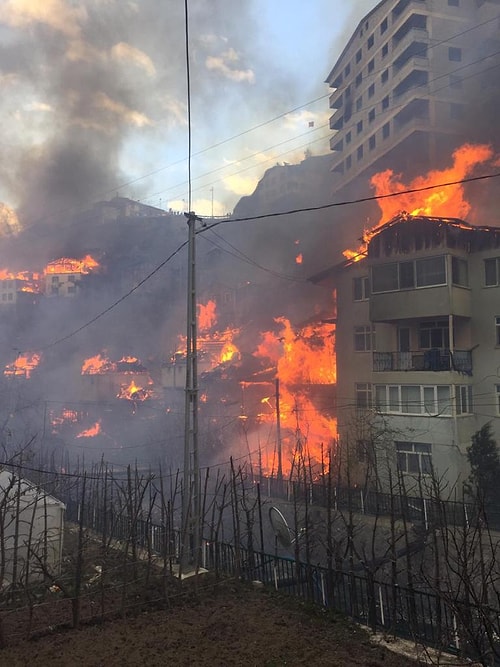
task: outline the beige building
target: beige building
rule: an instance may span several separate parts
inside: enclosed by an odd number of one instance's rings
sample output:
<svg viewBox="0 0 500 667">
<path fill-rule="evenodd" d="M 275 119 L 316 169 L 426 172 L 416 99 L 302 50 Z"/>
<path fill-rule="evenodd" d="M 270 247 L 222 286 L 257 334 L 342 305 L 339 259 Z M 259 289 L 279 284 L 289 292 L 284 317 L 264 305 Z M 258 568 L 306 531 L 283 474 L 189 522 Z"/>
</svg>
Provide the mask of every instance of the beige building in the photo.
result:
<svg viewBox="0 0 500 667">
<path fill-rule="evenodd" d="M 500 228 L 471 226 L 457 219 L 418 217 L 402 214 L 377 229 L 368 244 L 365 257 L 358 262 L 350 262 L 314 277 L 315 282 L 333 284 L 337 291 L 337 364 L 338 428 L 340 440 L 354 445 L 359 464 L 375 459 L 382 479 L 389 468 L 404 472 L 410 486 L 421 474 L 425 480 L 432 468 L 446 483 L 449 494 L 461 494 L 463 483 L 469 473 L 466 451 L 471 442 L 471 436 L 487 422 L 491 422 L 495 438 L 500 444 Z"/>
<path fill-rule="evenodd" d="M 497 123 L 498 75 L 500 47 L 499 0 L 382 0 L 359 24 L 328 76 L 326 81 L 333 90 L 329 103 L 333 112 L 330 121 L 331 134 L 330 146 L 333 152 L 334 191 L 347 186 L 360 178 L 367 183 L 372 174 L 387 168 L 412 176 L 448 163 L 453 149 L 467 141 L 498 141 Z"/>
</svg>

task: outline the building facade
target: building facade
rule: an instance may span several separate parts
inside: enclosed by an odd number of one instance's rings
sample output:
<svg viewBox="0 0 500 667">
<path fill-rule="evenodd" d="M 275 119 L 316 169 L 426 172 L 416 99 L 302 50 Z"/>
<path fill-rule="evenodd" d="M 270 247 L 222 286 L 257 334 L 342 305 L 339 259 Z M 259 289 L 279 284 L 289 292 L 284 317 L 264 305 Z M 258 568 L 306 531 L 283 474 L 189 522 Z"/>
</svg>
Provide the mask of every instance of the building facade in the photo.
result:
<svg viewBox="0 0 500 667">
<path fill-rule="evenodd" d="M 376 461 L 382 481 L 389 468 L 403 472 L 410 487 L 433 473 L 446 483 L 448 489 L 459 495 L 469 472 L 467 452 L 472 436 L 487 422 L 491 422 L 493 434 L 500 444 L 500 228 L 471 226 L 457 219 L 417 217 L 402 214 L 377 229 L 367 245 L 365 258 L 347 263 L 315 278 L 316 282 L 333 282 L 337 291 L 337 369 L 338 427 L 340 442 L 350 442 L 360 463 L 367 459 Z"/>
<path fill-rule="evenodd" d="M 448 162 L 454 149 L 467 141 L 498 141 L 495 118 L 498 98 L 498 76 L 495 69 L 499 63 L 500 45 L 499 0 L 383 0 L 361 21 L 326 79 L 332 90 L 329 105 L 333 112 L 330 121 L 331 134 L 330 146 L 333 152 L 334 191 L 338 190 L 361 178 L 367 182 L 373 174 L 388 168 L 412 177 L 427 170 L 441 167 Z"/>
</svg>

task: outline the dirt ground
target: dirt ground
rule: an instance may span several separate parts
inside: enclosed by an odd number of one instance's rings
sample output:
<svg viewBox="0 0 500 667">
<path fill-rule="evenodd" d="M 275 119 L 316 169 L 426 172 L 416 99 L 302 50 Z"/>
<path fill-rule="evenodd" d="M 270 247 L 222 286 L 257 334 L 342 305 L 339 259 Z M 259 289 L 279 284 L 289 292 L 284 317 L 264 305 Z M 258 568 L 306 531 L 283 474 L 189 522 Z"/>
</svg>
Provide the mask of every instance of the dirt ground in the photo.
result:
<svg viewBox="0 0 500 667">
<path fill-rule="evenodd" d="M 96 667 L 132 666 L 163 667 L 168 666 L 221 667 L 234 666 L 276 667 L 302 665 L 313 665 L 335 667 L 414 667 L 419 663 L 371 641 L 367 633 L 338 615 L 309 606 L 297 600 L 266 590 L 229 582 L 218 588 L 200 592 L 195 598 L 167 610 L 146 612 L 134 618 L 109 621 L 72 630 L 59 631 L 0 650 L 0 665 L 12 667 L 60 667 L 73 666 Z"/>
</svg>

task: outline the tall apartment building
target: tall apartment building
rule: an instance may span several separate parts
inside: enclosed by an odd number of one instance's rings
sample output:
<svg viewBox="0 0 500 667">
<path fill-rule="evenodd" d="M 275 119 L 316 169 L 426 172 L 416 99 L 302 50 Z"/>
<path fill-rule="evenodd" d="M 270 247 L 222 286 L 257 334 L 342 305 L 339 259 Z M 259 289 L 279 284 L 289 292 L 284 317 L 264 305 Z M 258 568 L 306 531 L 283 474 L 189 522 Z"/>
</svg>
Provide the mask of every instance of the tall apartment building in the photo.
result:
<svg viewBox="0 0 500 667">
<path fill-rule="evenodd" d="M 337 370 L 338 426 L 340 442 L 356 443 L 356 459 L 360 467 L 366 459 L 376 460 L 382 480 L 389 467 L 405 474 L 410 488 L 420 475 L 427 476 L 433 471 L 459 494 L 469 473 L 466 449 L 471 443 L 471 436 L 487 422 L 491 422 L 494 436 L 500 445 L 500 228 L 471 226 L 458 219 L 419 217 L 402 214 L 377 229 L 368 244 L 365 259 L 349 262 L 314 277 L 315 282 L 334 285 L 337 291 Z"/>
<path fill-rule="evenodd" d="M 466 141 L 497 141 L 498 66 L 500 62 L 500 0 L 382 0 L 359 24 L 330 73 L 326 81 L 333 90 L 329 103 L 333 113 L 330 119 L 331 137 L 330 144 L 333 154 L 334 190 L 339 190 L 359 178 L 368 183 L 372 174 L 388 168 L 409 177 L 449 164 L 452 150 Z"/>
</svg>

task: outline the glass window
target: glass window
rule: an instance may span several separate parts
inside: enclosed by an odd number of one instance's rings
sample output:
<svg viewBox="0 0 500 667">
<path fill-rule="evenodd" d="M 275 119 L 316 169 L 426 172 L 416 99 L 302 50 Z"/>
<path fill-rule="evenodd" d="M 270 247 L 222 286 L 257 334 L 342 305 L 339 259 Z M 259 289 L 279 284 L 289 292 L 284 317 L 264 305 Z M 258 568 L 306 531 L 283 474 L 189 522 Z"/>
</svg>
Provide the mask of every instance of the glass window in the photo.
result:
<svg viewBox="0 0 500 667">
<path fill-rule="evenodd" d="M 386 96 L 382 101 L 382 109 L 385 110 L 389 107 L 389 96 Z"/>
<path fill-rule="evenodd" d="M 348 144 L 351 142 L 351 136 L 352 138 L 351 131 L 347 132 L 347 133 L 345 137 L 345 141 L 347 145 Z"/>
<path fill-rule="evenodd" d="M 369 143 L 368 141 L 369 146 L 369 150 L 371 150 L 375 149 L 376 145 L 376 140 L 375 135 L 371 135 L 373 136 L 369 137 Z"/>
<path fill-rule="evenodd" d="M 359 63 L 361 61 L 362 55 L 362 51 L 363 50 L 359 49 L 355 57 L 356 63 Z"/>
<path fill-rule="evenodd" d="M 499 280 L 498 278 L 500 274 L 498 270 L 498 264 L 499 258 L 494 258 L 490 259 L 486 259 L 484 262 L 485 272 L 485 286 L 495 286 L 499 284 Z"/>
<path fill-rule="evenodd" d="M 354 326 L 354 351 L 369 351 L 373 348 L 372 341 L 373 333 L 371 325 L 365 326 Z"/>
<path fill-rule="evenodd" d="M 360 73 L 356 76 L 355 81 L 355 86 L 358 87 L 361 85 L 362 79 L 362 74 Z"/>
<path fill-rule="evenodd" d="M 397 263 L 391 263 L 387 264 L 383 264 L 372 268 L 372 288 L 373 292 L 383 292 L 397 290 L 398 288 L 398 267 Z"/>
<path fill-rule="evenodd" d="M 358 383 L 355 385 L 356 403 L 356 407 L 363 409 L 372 408 L 372 391 L 371 384 L 367 383 Z"/>
<path fill-rule="evenodd" d="M 357 149 L 357 160 L 361 160 L 363 157 L 363 145 L 360 145 Z"/>
<path fill-rule="evenodd" d="M 368 89 L 368 97 L 371 98 L 374 96 L 375 90 L 375 84 L 371 84 Z"/>
<path fill-rule="evenodd" d="M 415 284 L 414 279 L 414 264 L 411 260 L 411 262 L 403 262 L 399 263 L 399 285 L 400 289 L 404 289 L 413 288 Z"/>
<path fill-rule="evenodd" d="M 370 294 L 369 277 L 358 277 L 353 279 L 353 295 L 354 301 L 358 301 L 367 300 Z"/>
<path fill-rule="evenodd" d="M 395 442 L 395 445 L 398 469 L 402 472 L 420 475 L 427 475 L 432 473 L 432 448 L 431 444 L 425 443 L 401 442 Z"/>
<path fill-rule="evenodd" d="M 451 395 L 449 386 L 437 386 L 437 414 L 442 415 L 451 416 Z"/>
<path fill-rule="evenodd" d="M 381 75 L 381 80 L 382 84 L 386 83 L 387 82 L 389 77 L 389 73 L 388 69 L 387 69 L 383 71 Z"/>
<path fill-rule="evenodd" d="M 427 349 L 436 348 L 445 349 L 449 348 L 449 326 L 447 320 L 441 320 L 437 321 L 420 322 L 419 335 L 419 343 L 421 349 Z"/>
<path fill-rule="evenodd" d="M 472 396 L 472 385 L 458 385 L 455 387 L 456 409 L 456 414 L 459 415 L 464 414 L 468 414 L 472 413 L 473 409 Z"/>
<path fill-rule="evenodd" d="M 436 285 L 442 285 L 446 284 L 446 280 L 445 259 L 443 255 L 438 257 L 434 257 L 416 260 L 416 277 L 417 287 L 431 286 Z"/>
<path fill-rule="evenodd" d="M 389 48 L 388 43 L 387 43 L 383 45 L 381 53 L 383 58 L 384 57 L 387 56 Z"/>
<path fill-rule="evenodd" d="M 448 52 L 448 56 L 450 61 L 460 62 L 462 59 L 462 52 L 461 48 L 455 47 L 449 47 Z"/>
<path fill-rule="evenodd" d="M 452 256 L 452 280 L 453 284 L 466 287 L 469 285 L 468 274 L 468 265 L 467 260 L 459 258 Z"/>
<path fill-rule="evenodd" d="M 369 113 L 368 118 L 369 122 L 372 123 L 375 119 L 375 109 L 371 109 Z"/>
<path fill-rule="evenodd" d="M 401 409 L 403 413 L 414 414 L 421 414 L 421 407 L 420 386 L 416 385 L 403 385 L 401 388 Z"/>
<path fill-rule="evenodd" d="M 357 134 L 360 134 L 362 132 L 363 128 L 363 122 L 362 120 L 357 123 Z"/>
<path fill-rule="evenodd" d="M 374 43 L 374 34 L 370 35 L 367 41 L 367 45 L 368 49 L 371 49 L 373 47 Z"/>
<path fill-rule="evenodd" d="M 374 59 L 372 58 L 368 63 L 368 73 L 372 73 L 374 70 Z"/>
<path fill-rule="evenodd" d="M 382 129 L 382 134 L 384 139 L 388 138 L 390 135 L 390 124 L 389 122 L 385 124 L 384 125 Z"/>
<path fill-rule="evenodd" d="M 380 33 L 383 34 L 387 30 L 388 26 L 388 21 L 387 17 L 383 19 L 380 25 Z"/>
</svg>

